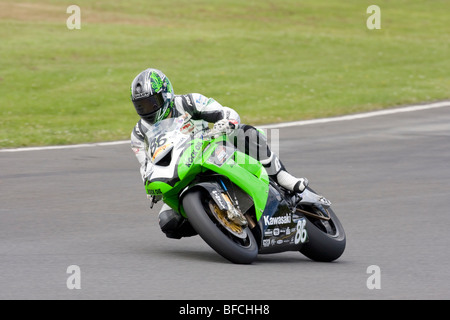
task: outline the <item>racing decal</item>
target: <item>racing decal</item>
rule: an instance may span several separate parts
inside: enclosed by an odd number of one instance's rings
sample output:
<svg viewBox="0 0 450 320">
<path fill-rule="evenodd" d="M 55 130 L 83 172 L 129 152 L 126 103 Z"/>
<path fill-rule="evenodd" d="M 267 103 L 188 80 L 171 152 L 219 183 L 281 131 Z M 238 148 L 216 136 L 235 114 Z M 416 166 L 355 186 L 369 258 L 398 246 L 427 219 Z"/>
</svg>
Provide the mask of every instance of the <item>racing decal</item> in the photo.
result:
<svg viewBox="0 0 450 320">
<path fill-rule="evenodd" d="M 273 217 L 268 216 L 264 216 L 261 222 L 265 228 L 263 235 L 262 244 L 263 251 L 268 250 L 274 250 L 270 248 L 281 246 L 296 246 L 306 243 L 308 240 L 308 236 L 306 228 L 307 220 L 303 217 L 299 219 L 297 218 L 294 219 L 291 214 L 286 212 L 281 215 Z"/>
<path fill-rule="evenodd" d="M 188 134 L 194 130 L 194 126 L 192 122 L 186 122 L 180 130 L 182 133 L 187 134 Z"/>
<path fill-rule="evenodd" d="M 152 162 L 156 161 L 155 160 L 158 156 L 158 155 L 172 145 L 169 143 L 167 144 L 166 144 L 162 146 L 157 149 L 156 150 L 153 154 L 152 158 Z"/>
<path fill-rule="evenodd" d="M 297 223 L 295 238 L 295 244 L 304 243 L 306 242 L 307 238 L 307 232 L 305 228 L 306 223 L 306 219 L 305 218 L 301 218 Z"/>
<path fill-rule="evenodd" d="M 287 214 L 284 216 L 272 217 L 264 216 L 264 223 L 266 226 L 279 225 L 289 224 L 292 223 L 292 218 L 291 214 Z"/>
<path fill-rule="evenodd" d="M 273 236 L 277 236 L 276 237 L 280 235 L 280 229 L 278 228 L 274 228 L 273 231 Z"/>
<path fill-rule="evenodd" d="M 183 118 L 184 122 L 181 128 L 180 127 L 180 132 L 187 135 L 194 131 L 196 127 L 196 126 L 191 115 L 187 112 L 185 112 L 184 115 L 180 116 Z"/>
<path fill-rule="evenodd" d="M 215 150 L 215 156 L 218 161 L 222 163 L 224 162 L 227 154 L 226 152 L 226 148 L 223 146 L 218 146 Z"/>
<path fill-rule="evenodd" d="M 191 167 L 194 161 L 200 152 L 203 144 L 202 144 L 201 140 L 200 142 L 196 142 L 198 143 L 194 146 L 192 144 L 190 148 L 192 150 L 190 155 L 184 164 L 189 168 Z"/>
<path fill-rule="evenodd" d="M 196 104 L 203 106 L 203 107 L 208 104 L 209 100 L 204 96 L 200 94 L 196 95 L 197 97 L 196 101 L 195 99 Z M 193 94 L 192 97 L 194 97 Z"/>
<path fill-rule="evenodd" d="M 164 133 L 152 138 L 148 141 L 148 144 L 149 148 L 148 149 L 150 154 L 153 155 L 154 155 L 157 149 L 158 148 L 163 147 L 167 142 L 166 134 Z"/>
<path fill-rule="evenodd" d="M 232 148 L 227 148 L 226 146 L 222 145 L 218 145 L 208 160 L 208 162 L 220 167 L 234 154 L 235 150 Z"/>
</svg>

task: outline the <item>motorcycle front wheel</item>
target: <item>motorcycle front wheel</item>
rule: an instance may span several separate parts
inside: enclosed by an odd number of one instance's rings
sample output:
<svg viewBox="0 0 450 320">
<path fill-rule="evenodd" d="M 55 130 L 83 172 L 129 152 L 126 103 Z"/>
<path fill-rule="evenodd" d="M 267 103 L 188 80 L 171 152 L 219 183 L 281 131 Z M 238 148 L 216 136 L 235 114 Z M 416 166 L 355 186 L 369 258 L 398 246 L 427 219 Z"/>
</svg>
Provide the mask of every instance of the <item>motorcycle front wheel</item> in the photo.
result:
<svg viewBox="0 0 450 320">
<path fill-rule="evenodd" d="M 183 197 L 182 204 L 188 219 L 192 226 L 206 243 L 220 255 L 230 261 L 237 264 L 250 264 L 257 259 L 258 251 L 258 246 L 252 233 L 248 227 L 241 230 L 236 226 L 234 227 L 223 222 L 218 215 L 213 212 L 215 204 L 209 194 L 200 190 L 192 190 Z"/>
</svg>

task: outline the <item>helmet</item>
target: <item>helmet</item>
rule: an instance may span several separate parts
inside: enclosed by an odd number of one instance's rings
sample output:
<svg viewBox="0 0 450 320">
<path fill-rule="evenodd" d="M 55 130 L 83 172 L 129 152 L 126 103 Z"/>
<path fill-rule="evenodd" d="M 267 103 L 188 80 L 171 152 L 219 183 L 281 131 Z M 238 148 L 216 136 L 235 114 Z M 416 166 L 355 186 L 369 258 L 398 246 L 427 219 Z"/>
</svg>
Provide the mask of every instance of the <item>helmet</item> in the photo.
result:
<svg viewBox="0 0 450 320">
<path fill-rule="evenodd" d="M 149 68 L 138 74 L 131 84 L 131 99 L 138 114 L 142 119 L 151 124 L 153 124 L 168 117 L 173 107 L 174 101 L 174 92 L 170 81 L 160 70 Z"/>
</svg>

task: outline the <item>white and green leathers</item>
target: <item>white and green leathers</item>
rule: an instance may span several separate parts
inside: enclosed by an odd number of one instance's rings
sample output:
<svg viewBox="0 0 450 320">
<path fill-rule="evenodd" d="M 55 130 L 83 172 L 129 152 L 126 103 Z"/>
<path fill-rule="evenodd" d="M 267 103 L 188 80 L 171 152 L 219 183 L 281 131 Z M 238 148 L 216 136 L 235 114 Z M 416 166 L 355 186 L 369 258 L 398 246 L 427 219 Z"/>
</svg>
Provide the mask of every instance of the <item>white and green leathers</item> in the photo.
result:
<svg viewBox="0 0 450 320">
<path fill-rule="evenodd" d="M 178 117 L 182 115 L 186 115 L 186 120 L 184 126 L 184 130 L 188 131 L 204 129 L 208 128 L 208 123 L 213 123 L 225 119 L 240 122 L 239 114 L 235 110 L 223 106 L 213 99 L 209 98 L 197 93 L 182 95 L 175 96 L 173 108 L 170 117 Z M 135 154 L 141 166 L 140 172 L 144 182 L 148 172 L 151 172 L 151 162 L 147 159 L 144 148 L 145 133 L 153 126 L 142 119 L 139 120 L 131 134 L 131 147 Z"/>
</svg>

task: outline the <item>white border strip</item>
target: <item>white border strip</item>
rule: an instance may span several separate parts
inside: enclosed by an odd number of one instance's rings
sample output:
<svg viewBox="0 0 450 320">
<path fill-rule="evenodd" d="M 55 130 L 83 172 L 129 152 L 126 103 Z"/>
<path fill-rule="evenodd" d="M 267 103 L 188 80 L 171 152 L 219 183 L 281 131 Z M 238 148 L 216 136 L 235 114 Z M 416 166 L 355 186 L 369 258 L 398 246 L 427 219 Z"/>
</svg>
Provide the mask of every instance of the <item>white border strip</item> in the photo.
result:
<svg viewBox="0 0 450 320">
<path fill-rule="evenodd" d="M 23 148 L 7 149 L 0 149 L 0 153 L 3 152 L 19 152 L 32 151 L 53 150 L 70 149 L 74 149 L 92 147 L 97 147 L 110 146 L 117 145 L 130 144 L 130 140 L 127 140 L 123 141 L 106 142 L 98 143 L 85 144 L 71 145 L 52 146 L 40 147 L 27 147 Z"/>
<path fill-rule="evenodd" d="M 450 107 L 450 101 L 442 101 L 433 103 L 418 105 L 414 105 L 405 107 L 383 110 L 371 112 L 356 114 L 337 117 L 316 119 L 310 120 L 263 125 L 257 126 L 266 129 L 277 129 L 298 126 L 302 126 L 342 121 L 347 121 L 394 114 L 401 113 L 418 111 L 446 107 Z M 129 144 L 131 140 L 124 140 L 126 141 L 105 142 L 88 144 L 68 145 L 56 146 L 36 147 L 32 147 L 9 149 L 0 149 L 0 153 L 5 152 L 13 152 L 34 151 L 51 150 L 72 149 L 92 147 L 98 147 L 118 145 Z"/>
<path fill-rule="evenodd" d="M 336 117 L 316 119 L 301 121 L 283 123 L 266 125 L 267 126 L 259 126 L 265 129 L 286 128 L 286 127 L 301 126 L 316 124 L 328 123 L 332 122 L 345 121 L 368 118 L 379 116 L 389 115 L 393 114 L 426 110 L 445 107 L 450 107 L 450 101 L 442 101 L 433 103 L 420 105 L 414 105 L 405 107 L 383 110 L 357 114 Z"/>
</svg>

